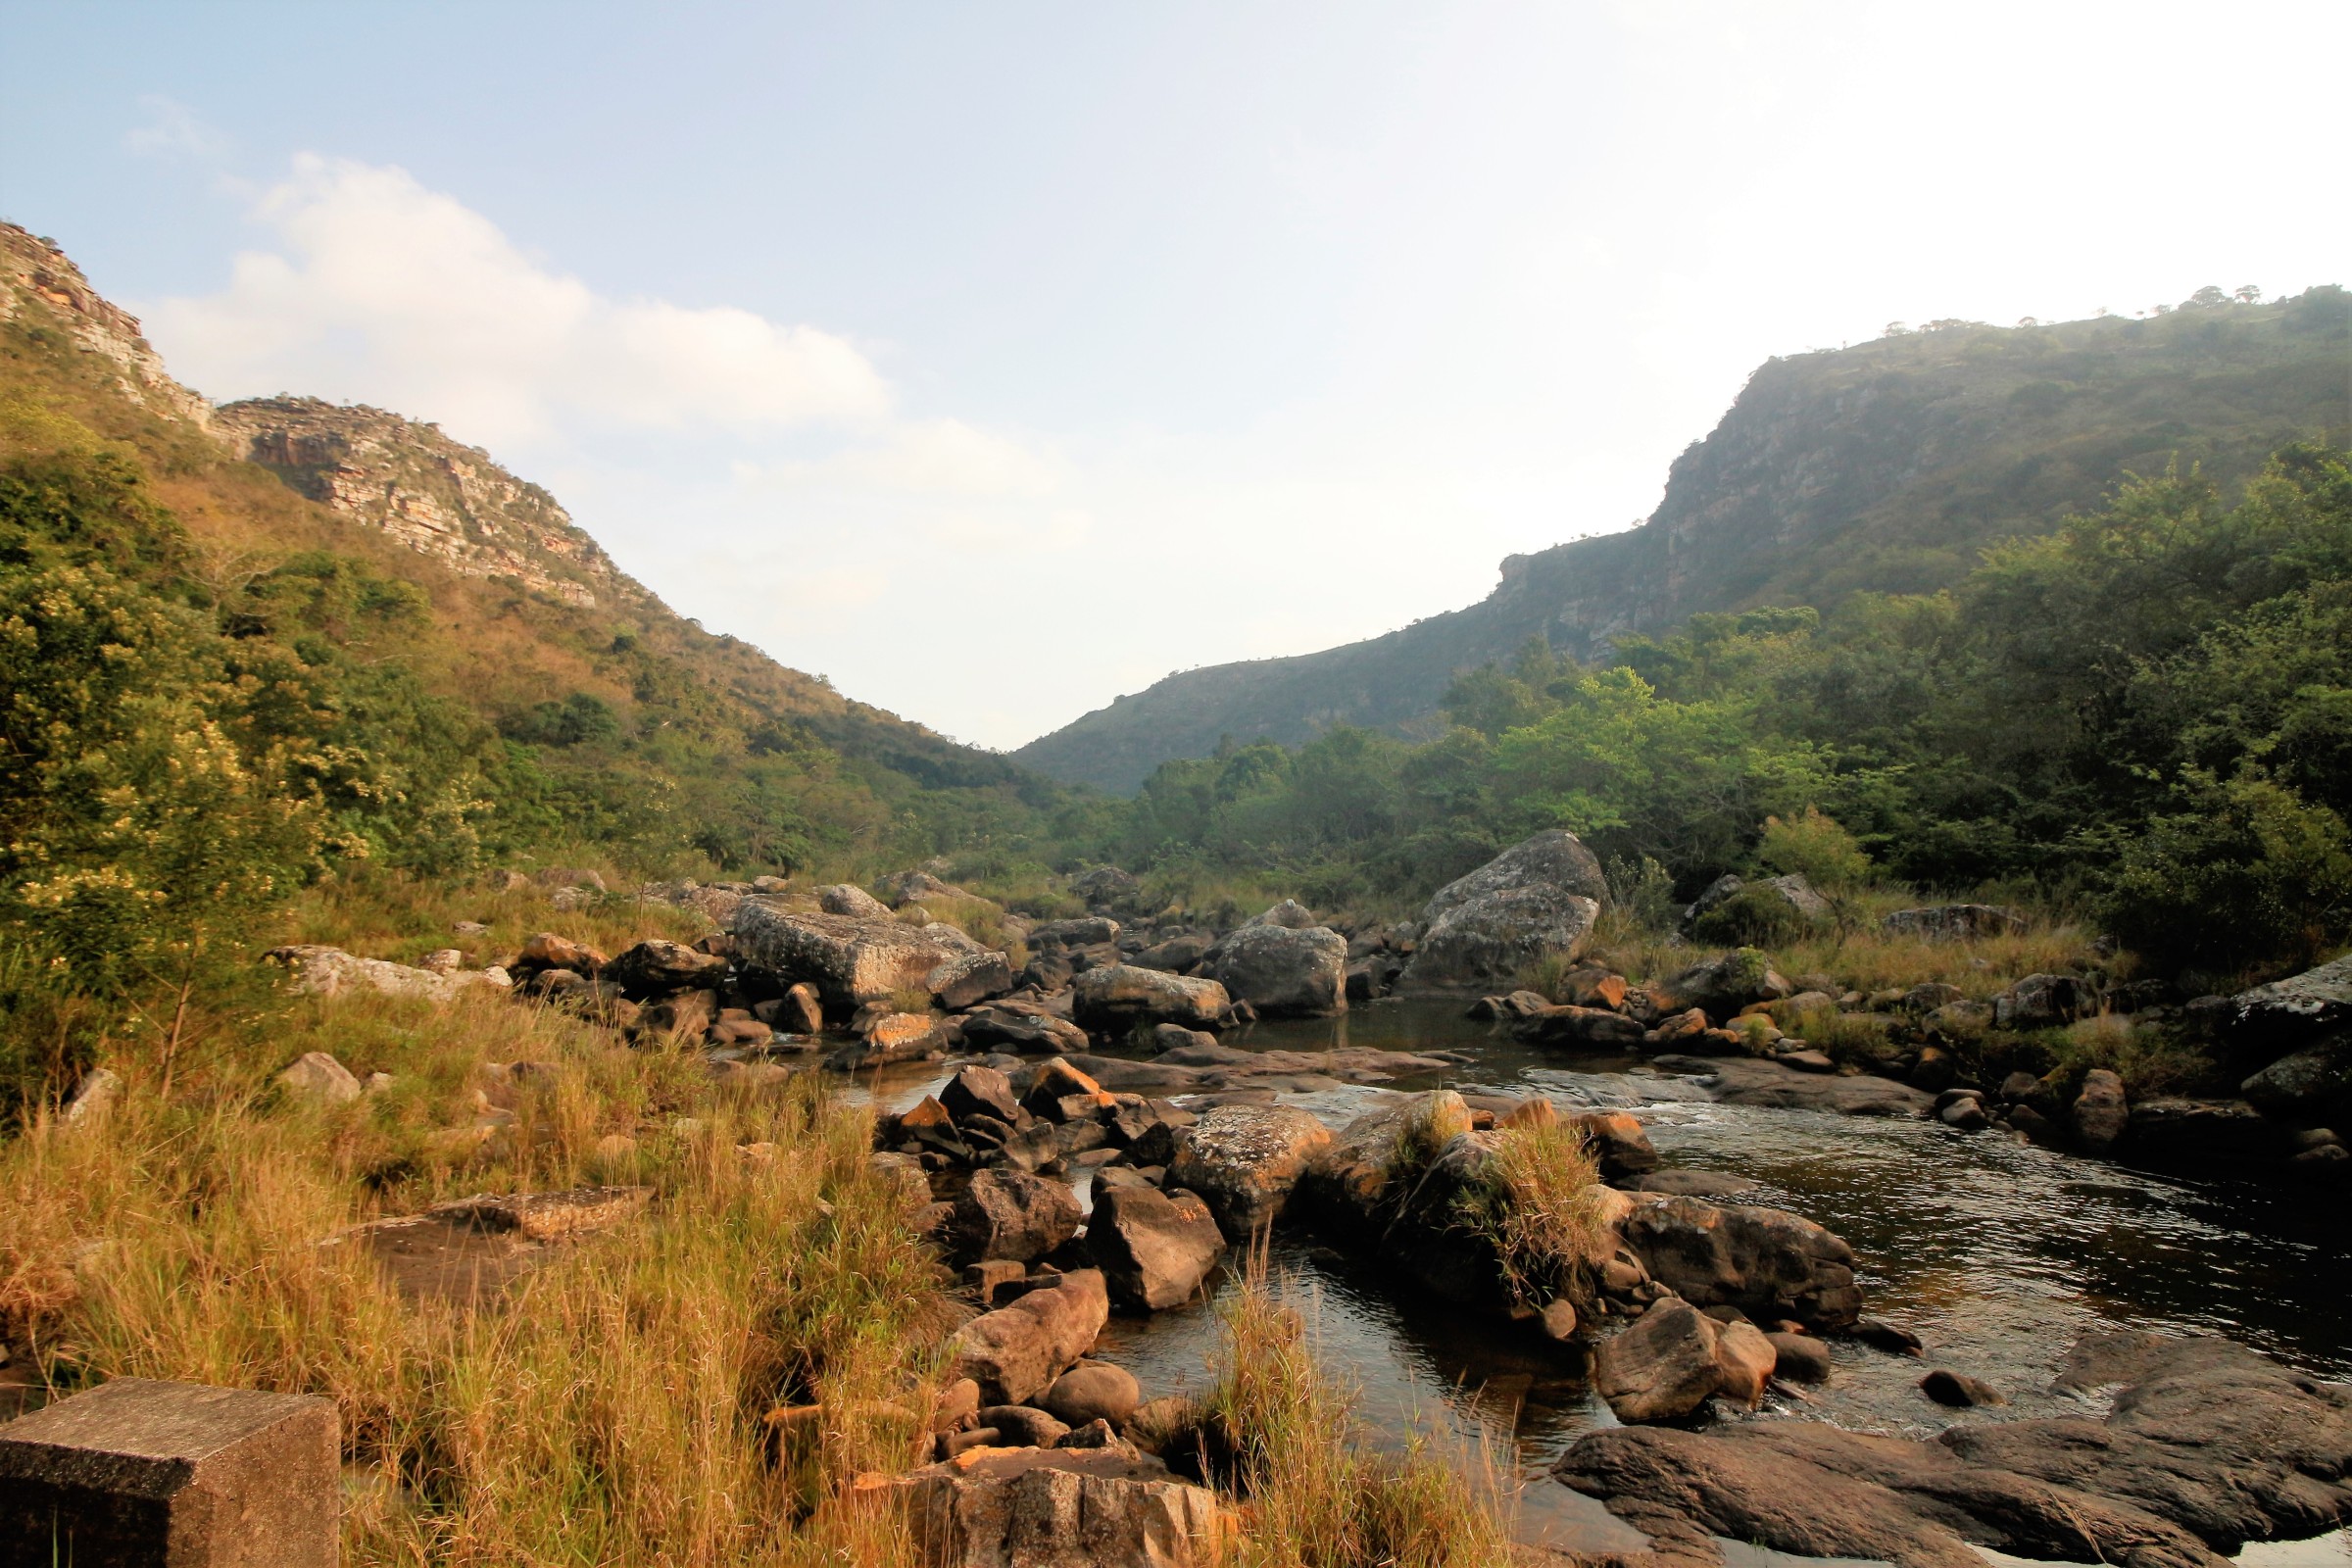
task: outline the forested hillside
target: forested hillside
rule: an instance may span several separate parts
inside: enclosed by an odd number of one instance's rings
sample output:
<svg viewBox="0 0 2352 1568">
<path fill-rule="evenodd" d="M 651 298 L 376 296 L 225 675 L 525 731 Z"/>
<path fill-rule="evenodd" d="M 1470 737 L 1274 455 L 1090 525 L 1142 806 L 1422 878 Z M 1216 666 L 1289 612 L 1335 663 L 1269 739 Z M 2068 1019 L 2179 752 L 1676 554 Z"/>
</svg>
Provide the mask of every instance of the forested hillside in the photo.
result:
<svg viewBox="0 0 2352 1568">
<path fill-rule="evenodd" d="M 1301 657 L 1220 665 L 1172 676 L 1017 751 L 1014 759 L 1057 777 L 1129 791 L 1161 760 L 1209 755 L 1224 737 L 1298 745 L 1344 723 L 1425 740 L 1444 726 L 1436 711 L 1451 678 L 1540 638 L 1566 655 L 1591 659 L 1627 634 L 1665 632 L 1694 613 L 1796 604 L 1832 609 L 1856 592 L 1927 592 L 1959 582 L 1988 543 L 2052 530 L 2067 514 L 2091 510 L 2128 473 L 2157 474 L 2178 459 L 2232 496 L 2278 447 L 2300 438 L 2345 439 L 2352 409 L 2347 364 L 2352 295 L 2324 287 L 2290 300 L 2251 304 L 2209 289 L 2167 316 L 1998 328 L 1954 320 L 1838 351 L 1772 360 L 1756 372 L 1715 431 L 1675 463 L 1659 509 L 1640 527 L 1504 561 L 1498 587 L 1479 606 L 1436 615 L 1384 637 Z"/>
<path fill-rule="evenodd" d="M 1622 900 L 1687 898 L 1723 871 L 1800 870 L 1832 883 L 1876 878 L 2085 906 L 2147 956 L 2213 976 L 2313 956 L 2352 936 L 2352 473 L 2341 451 L 2312 444 L 2284 448 L 2231 506 L 2220 485 L 2192 468 L 2124 485 L 2109 506 L 2045 534 L 2003 542 L 1952 589 L 1922 595 L 1852 594 L 1826 615 L 1810 607 L 1701 614 L 1668 636 L 1622 635 L 1608 663 L 1580 663 L 1539 643 L 1452 681 L 1442 704 L 1450 728 L 1422 746 L 1362 728 L 1340 728 L 1295 751 L 1265 741 L 1161 766 L 1146 782 L 1111 849 L 1131 862 L 1286 868 L 1325 904 L 1415 899 L 1538 828 L 1570 827 L 1603 853 Z"/>
<path fill-rule="evenodd" d="M 0 1005 L 24 1003 L 33 975 L 88 995 L 152 981 L 318 876 L 368 866 L 444 876 L 485 866 L 584 860 L 705 877 L 822 866 L 866 872 L 1029 826 L 1059 792 L 999 758 L 953 744 L 680 618 L 611 564 L 549 497 L 432 429 L 376 412 L 285 399 L 217 411 L 170 377 L 127 317 L 96 295 L 59 251 L 18 228 L 0 226 L 0 683 L 7 707 L 0 813 Z"/>
</svg>

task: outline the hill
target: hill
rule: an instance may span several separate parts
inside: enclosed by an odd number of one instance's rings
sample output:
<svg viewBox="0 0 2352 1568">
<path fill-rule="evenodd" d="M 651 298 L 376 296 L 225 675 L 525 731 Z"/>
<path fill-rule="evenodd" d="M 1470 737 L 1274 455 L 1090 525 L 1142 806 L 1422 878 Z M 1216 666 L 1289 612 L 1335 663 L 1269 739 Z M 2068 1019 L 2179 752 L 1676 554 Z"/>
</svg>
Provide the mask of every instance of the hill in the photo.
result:
<svg viewBox="0 0 2352 1568">
<path fill-rule="evenodd" d="M 1838 351 L 1772 360 L 1755 372 L 1715 430 L 1674 463 L 1660 507 L 1639 527 L 1507 559 L 1489 598 L 1374 639 L 1303 656 L 1214 666 L 1174 675 L 1013 752 L 1012 759 L 1056 778 L 1129 792 L 1162 760 L 1209 755 L 1224 737 L 1298 745 L 1344 723 L 1422 736 L 1454 674 L 1510 656 L 1535 638 L 1580 660 L 1597 657 L 1623 634 L 1666 630 L 1696 612 L 1800 603 L 1828 609 L 1858 591 L 1924 592 L 1956 583 L 1996 539 L 2048 532 L 2070 514 L 2092 511 L 2127 472 L 2159 473 L 2177 460 L 2232 488 L 2257 471 L 2273 449 L 2300 436 L 2344 436 L 2347 417 L 2347 295 L 2328 287 L 2270 305 L 2214 299 L 2142 321 L 2113 318 L 2007 329 L 1956 321 Z"/>
<path fill-rule="evenodd" d="M 580 850 L 746 870 L 904 859 L 1023 821 L 1059 792 L 1024 769 L 843 695 L 733 638 L 707 632 L 625 575 L 549 494 L 431 426 L 377 410 L 284 396 L 217 408 L 172 377 L 132 318 L 101 297 L 55 244 L 0 223 L 0 466 L 17 478 L 19 506 L 80 516 L 32 528 L 78 562 L 101 513 L 117 546 L 136 536 L 140 593 L 206 621 L 189 632 L 251 648 L 277 644 L 325 683 L 338 746 L 371 755 L 412 808 L 434 790 L 446 794 L 481 855 L 546 856 Z M 409 834 L 383 832 L 377 854 L 414 853 Z"/>
</svg>

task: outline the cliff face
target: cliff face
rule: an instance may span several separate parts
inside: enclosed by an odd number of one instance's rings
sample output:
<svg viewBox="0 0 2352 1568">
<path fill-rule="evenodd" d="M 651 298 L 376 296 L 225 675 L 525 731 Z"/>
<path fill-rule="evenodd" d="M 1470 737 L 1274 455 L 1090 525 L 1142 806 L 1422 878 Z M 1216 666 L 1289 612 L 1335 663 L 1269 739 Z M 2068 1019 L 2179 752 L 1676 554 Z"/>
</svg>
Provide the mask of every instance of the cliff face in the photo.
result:
<svg viewBox="0 0 2352 1568">
<path fill-rule="evenodd" d="M 112 363 L 122 397 L 150 413 L 207 426 L 214 410 L 209 401 L 172 379 L 143 334 L 137 319 L 95 293 L 77 267 L 53 243 L 12 223 L 0 222 L 0 321 L 14 321 L 24 314 L 28 300 L 48 305 L 77 349 Z"/>
<path fill-rule="evenodd" d="M 239 457 L 271 470 L 297 492 L 467 576 L 512 578 L 576 606 L 643 600 L 646 591 L 622 574 L 546 491 L 514 477 L 481 451 L 451 440 L 436 427 L 365 406 L 338 406 L 308 398 L 280 397 L 224 404 L 214 415 L 212 428 Z"/>
<path fill-rule="evenodd" d="M 1660 507 L 1639 527 L 1508 559 L 1487 600 L 1365 642 L 1296 658 L 1215 666 L 1169 677 L 1011 754 L 1050 776 L 1129 791 L 1163 760 L 1210 753 L 1222 736 L 1298 744 L 1340 722 L 1421 736 L 1442 724 L 1435 709 L 1455 672 L 1512 655 L 1532 637 L 1590 661 L 1629 633 L 1665 631 L 1696 612 L 1798 602 L 1828 608 L 1856 591 L 1926 592 L 1957 581 L 1999 537 L 2052 529 L 2068 513 L 2091 509 L 2126 473 L 2195 462 L 2226 484 L 2251 475 L 2275 447 L 2300 437 L 2348 434 L 2344 391 L 2347 309 L 2342 289 L 2322 289 L 2280 304 L 2187 309 L 2151 320 L 2101 319 L 2012 329 L 1960 325 L 1765 364 L 1714 430 L 1674 462 Z"/>
</svg>

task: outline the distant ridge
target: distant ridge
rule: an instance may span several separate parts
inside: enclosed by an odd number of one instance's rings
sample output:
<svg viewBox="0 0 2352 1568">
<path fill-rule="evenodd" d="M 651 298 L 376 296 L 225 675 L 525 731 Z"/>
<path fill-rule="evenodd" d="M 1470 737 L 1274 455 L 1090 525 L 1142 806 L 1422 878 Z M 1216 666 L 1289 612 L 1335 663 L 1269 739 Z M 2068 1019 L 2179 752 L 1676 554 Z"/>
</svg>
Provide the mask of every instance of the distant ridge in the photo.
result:
<svg viewBox="0 0 2352 1568">
<path fill-rule="evenodd" d="M 2272 450 L 2294 437 L 2347 433 L 2346 292 L 2330 286 L 2269 305 L 2212 300 L 2145 320 L 2111 318 L 2005 329 L 1956 321 L 1841 350 L 1772 360 L 1756 370 L 1715 430 L 1674 462 L 1659 509 L 1638 527 L 1507 559 L 1488 599 L 1370 640 L 1294 658 L 1216 665 L 1170 676 L 1011 753 L 1016 760 L 1062 780 L 1129 792 L 1162 760 L 1210 754 L 1224 736 L 1298 744 L 1343 722 L 1411 734 L 1436 726 L 1436 706 L 1455 672 L 1508 656 L 1537 636 L 1581 659 L 1600 656 L 1617 636 L 1667 629 L 1695 612 L 1802 602 L 1828 608 L 1856 591 L 1926 592 L 1957 580 L 1997 538 L 2048 530 L 2069 513 L 2092 509 L 2123 474 L 2194 462 L 2227 485 L 2256 472 Z"/>
</svg>

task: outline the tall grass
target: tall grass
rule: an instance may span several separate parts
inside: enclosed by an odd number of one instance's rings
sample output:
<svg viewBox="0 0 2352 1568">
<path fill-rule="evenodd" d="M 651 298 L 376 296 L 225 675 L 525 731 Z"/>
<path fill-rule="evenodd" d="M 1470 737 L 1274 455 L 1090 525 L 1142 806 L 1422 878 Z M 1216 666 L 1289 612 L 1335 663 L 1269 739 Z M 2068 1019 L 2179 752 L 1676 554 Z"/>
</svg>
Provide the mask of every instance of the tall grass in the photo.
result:
<svg viewBox="0 0 2352 1568">
<path fill-rule="evenodd" d="M 755 1097 L 713 1085 L 694 1054 L 620 1049 L 616 1038 L 559 1011 L 481 994 L 446 1006 L 371 996 L 293 999 L 264 1013 L 206 1016 L 167 1091 L 153 1053 L 122 1041 L 105 1062 L 127 1081 L 113 1112 L 75 1127 L 40 1110 L 0 1152 L 0 1335 L 60 1392 L 118 1375 L 139 1375 L 318 1394 L 337 1402 L 352 1487 L 344 1529 L 345 1560 L 358 1564 L 900 1562 L 906 1549 L 896 1522 L 850 1484 L 860 1471 L 903 1468 L 915 1454 L 916 1413 L 927 1409 L 940 1269 L 913 1237 L 902 1198 L 866 1166 L 869 1120 L 807 1080 Z M 640 1181 L 656 1191 L 646 1216 L 565 1248 L 493 1304 L 473 1309 L 401 1296 L 360 1244 L 318 1245 L 359 1223 L 469 1192 L 545 1190 L 599 1180 Z M 286 1102 L 270 1085 L 276 1068 L 311 1048 L 330 1051 L 356 1071 L 393 1073 L 390 1092 L 325 1110 Z M 545 923 L 609 944 L 669 918 L 633 906 Z M 348 901 L 308 911 L 312 931 L 358 939 L 373 928 L 373 906 Z M 828 1415 L 782 1444 L 760 1417 L 776 1404 L 816 1401 Z M 560 1071 L 500 1085 L 484 1062 L 551 1061 Z M 478 1097 L 489 1083 L 512 1120 L 482 1136 Z"/>
<path fill-rule="evenodd" d="M 1262 1250 L 1253 1256 L 1243 1286 L 1221 1303 L 1225 1344 L 1221 1377 L 1207 1399 L 1206 1418 L 1230 1460 L 1231 1480 L 1245 1496 L 1243 1530 L 1229 1556 L 1236 1568 L 1496 1568 L 1512 1560 L 1499 1487 L 1492 1465 L 1451 1464 L 1419 1438 L 1401 1453 L 1367 1446 L 1351 1394 L 1320 1368 L 1299 1310 L 1276 1292 Z"/>
<path fill-rule="evenodd" d="M 1515 1299 L 1537 1305 L 1556 1295 L 1568 1295 L 1581 1305 L 1591 1301 L 1592 1278 L 1613 1248 L 1610 1233 L 1600 1214 L 1598 1164 L 1583 1130 L 1570 1121 L 1497 1128 L 1492 1152 L 1477 1183 L 1462 1195 L 1463 1223 L 1492 1242 L 1505 1285 Z"/>
</svg>

